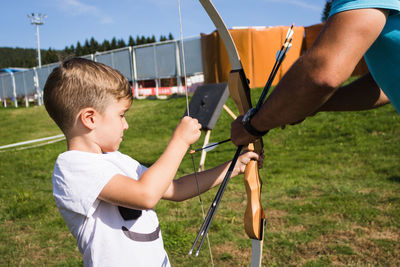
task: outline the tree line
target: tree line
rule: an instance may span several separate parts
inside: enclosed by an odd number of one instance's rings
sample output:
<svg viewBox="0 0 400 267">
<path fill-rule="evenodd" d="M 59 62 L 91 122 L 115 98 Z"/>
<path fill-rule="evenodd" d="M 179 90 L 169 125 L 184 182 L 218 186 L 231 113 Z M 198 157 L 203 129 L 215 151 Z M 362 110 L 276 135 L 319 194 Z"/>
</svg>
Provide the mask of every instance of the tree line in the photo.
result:
<svg viewBox="0 0 400 267">
<path fill-rule="evenodd" d="M 78 56 L 82 56 L 95 53 L 96 52 L 102 52 L 120 48 L 157 42 L 155 35 L 148 37 L 142 35 L 135 38 L 129 36 L 128 40 L 113 38 L 110 41 L 105 39 L 103 42 L 99 42 L 93 38 L 87 39 L 82 43 L 78 41 L 75 45 L 66 46 L 63 50 L 55 50 L 51 48 L 47 50 L 41 48 L 41 59 L 42 65 L 58 62 L 71 57 Z M 37 50 L 32 48 L 33 49 L 2 47 L 0 47 L 0 68 L 14 67 L 25 68 L 31 68 L 38 65 L 37 56 Z M 174 40 L 172 33 L 168 35 L 161 35 L 159 41 Z"/>
</svg>

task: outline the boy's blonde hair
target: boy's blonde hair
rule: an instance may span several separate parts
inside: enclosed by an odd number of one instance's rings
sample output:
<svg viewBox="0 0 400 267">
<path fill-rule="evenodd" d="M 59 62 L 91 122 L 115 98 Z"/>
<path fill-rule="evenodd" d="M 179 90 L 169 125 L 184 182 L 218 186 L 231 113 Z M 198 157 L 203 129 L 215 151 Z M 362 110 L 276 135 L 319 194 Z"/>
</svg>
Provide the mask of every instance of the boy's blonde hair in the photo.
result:
<svg viewBox="0 0 400 267">
<path fill-rule="evenodd" d="M 133 97 L 131 88 L 126 78 L 118 71 L 103 64 L 81 58 L 72 58 L 61 63 L 59 67 L 55 68 L 49 76 L 44 87 L 44 103 L 47 111 L 51 117 L 65 134 L 74 124 L 80 110 L 84 108 L 91 107 L 102 113 L 105 109 L 110 100 L 115 99 L 115 100 L 128 99 L 132 101 Z"/>
</svg>

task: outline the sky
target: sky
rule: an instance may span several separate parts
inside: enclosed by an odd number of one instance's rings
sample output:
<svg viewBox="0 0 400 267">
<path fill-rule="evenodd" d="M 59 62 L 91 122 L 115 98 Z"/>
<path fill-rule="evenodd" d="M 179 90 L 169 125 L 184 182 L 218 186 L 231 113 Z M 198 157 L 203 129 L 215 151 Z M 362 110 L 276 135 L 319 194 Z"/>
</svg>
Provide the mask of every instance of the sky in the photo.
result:
<svg viewBox="0 0 400 267">
<path fill-rule="evenodd" d="M 47 15 L 44 25 L 39 26 L 40 36 L 40 48 L 45 49 L 62 49 L 78 42 L 84 43 L 86 39 L 93 37 L 100 43 L 105 39 L 110 40 L 114 37 L 128 41 L 129 36 L 155 36 L 158 41 L 161 34 L 167 36 L 171 32 L 176 39 L 180 39 L 180 27 L 178 11 L 178 0 L 38 0 L 0 0 L 1 5 L 0 28 L 0 47 L 36 48 L 36 26 L 31 24 L 27 15 L 33 13 L 39 13 Z M 226 24 L 229 28 L 241 26 L 271 26 L 284 25 L 309 26 L 321 22 L 321 16 L 326 0 L 214 0 L 213 2 Z M 180 0 L 183 38 L 197 36 L 201 33 L 209 33 L 216 29 L 204 10 L 198 0 Z"/>
</svg>

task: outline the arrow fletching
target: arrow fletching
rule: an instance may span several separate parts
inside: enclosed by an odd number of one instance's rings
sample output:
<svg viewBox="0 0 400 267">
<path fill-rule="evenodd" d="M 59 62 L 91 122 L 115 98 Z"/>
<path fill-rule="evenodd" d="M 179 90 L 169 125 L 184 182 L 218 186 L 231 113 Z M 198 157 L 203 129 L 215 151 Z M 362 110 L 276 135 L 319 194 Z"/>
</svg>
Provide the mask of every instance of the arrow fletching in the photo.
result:
<svg viewBox="0 0 400 267">
<path fill-rule="evenodd" d="M 277 51 L 276 56 L 276 61 L 278 61 L 282 60 L 285 55 L 286 55 L 287 51 L 291 48 L 292 44 L 290 43 L 291 39 L 290 41 L 285 43 L 283 46 L 284 49 L 280 50 Z"/>
<path fill-rule="evenodd" d="M 294 24 L 292 24 L 290 28 L 289 28 L 286 36 L 286 40 L 290 39 L 291 38 L 292 38 L 294 31 L 293 30 Z"/>
<path fill-rule="evenodd" d="M 217 142 L 214 142 L 210 143 L 206 146 L 195 150 L 192 150 L 191 149 L 190 154 L 193 154 L 200 151 L 205 150 L 203 151 L 208 152 L 214 149 L 218 146 L 218 143 Z"/>
</svg>

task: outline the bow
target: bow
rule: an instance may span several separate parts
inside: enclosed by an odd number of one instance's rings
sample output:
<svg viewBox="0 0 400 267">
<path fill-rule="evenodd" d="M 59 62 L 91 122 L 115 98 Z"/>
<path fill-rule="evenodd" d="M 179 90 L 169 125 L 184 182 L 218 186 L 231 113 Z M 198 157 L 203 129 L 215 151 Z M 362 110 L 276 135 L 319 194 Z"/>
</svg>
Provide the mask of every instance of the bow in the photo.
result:
<svg viewBox="0 0 400 267">
<path fill-rule="evenodd" d="M 219 34 L 227 50 L 232 69 L 228 78 L 228 85 L 231 98 L 233 99 L 238 108 L 240 115 L 247 113 L 252 107 L 250 96 L 250 88 L 239 57 L 236 47 L 230 34 L 224 22 L 216 9 L 210 0 L 199 0 L 205 10 L 216 27 Z M 246 233 L 252 241 L 252 253 L 251 266 L 261 266 L 261 260 L 262 244 L 264 221 L 265 217 L 261 202 L 261 182 L 259 174 L 257 161 L 253 160 L 245 167 L 244 180 L 247 196 L 247 205 L 244 217 L 244 227 Z M 261 154 L 263 149 L 262 138 L 248 145 L 247 149 L 254 152 Z M 221 185 L 216 197 L 217 202 L 214 201 L 208 215 L 212 209 L 216 209 L 230 175 L 228 170 L 227 178 Z M 239 146 L 231 165 L 232 170 L 234 166 L 242 148 L 243 147 Z M 200 232 L 201 235 L 206 234 L 213 215 Z M 198 236 L 192 248 L 191 253 L 197 241 Z"/>
</svg>

